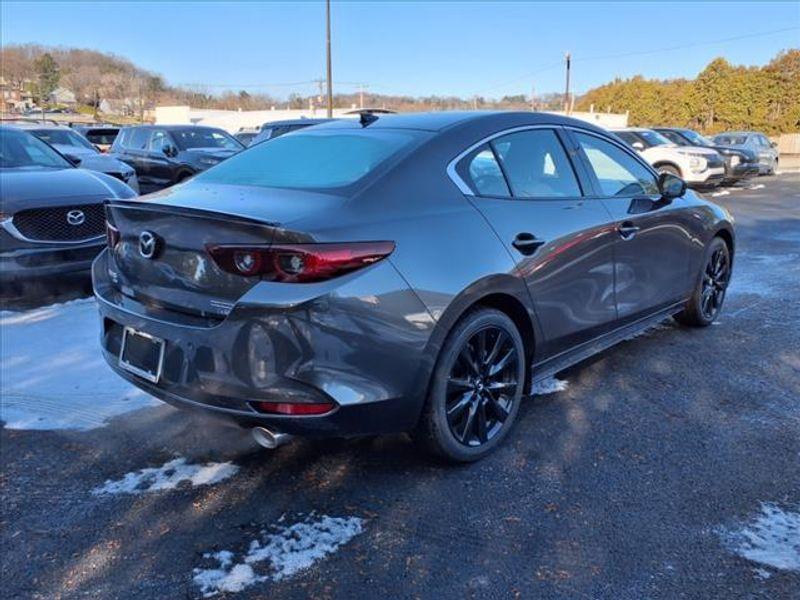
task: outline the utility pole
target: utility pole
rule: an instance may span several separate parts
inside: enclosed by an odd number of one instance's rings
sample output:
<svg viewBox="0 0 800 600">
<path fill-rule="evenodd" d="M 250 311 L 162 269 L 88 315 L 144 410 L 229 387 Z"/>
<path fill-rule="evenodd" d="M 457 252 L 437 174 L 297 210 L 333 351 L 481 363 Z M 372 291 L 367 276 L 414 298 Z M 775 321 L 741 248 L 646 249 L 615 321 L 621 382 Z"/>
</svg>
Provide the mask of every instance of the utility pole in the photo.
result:
<svg viewBox="0 0 800 600">
<path fill-rule="evenodd" d="M 330 0 L 326 0 L 326 51 L 327 73 L 327 117 L 332 119 L 333 105 L 332 78 L 331 49 L 331 38 L 330 15 Z"/>
<path fill-rule="evenodd" d="M 566 64 L 566 81 L 564 101 L 564 109 L 565 113 L 569 113 L 570 99 L 570 78 L 571 60 L 571 56 L 568 51 L 565 56 Z"/>
<path fill-rule="evenodd" d="M 531 111 L 534 112 L 536 111 L 535 90 L 535 86 L 533 83 L 531 86 Z"/>
</svg>

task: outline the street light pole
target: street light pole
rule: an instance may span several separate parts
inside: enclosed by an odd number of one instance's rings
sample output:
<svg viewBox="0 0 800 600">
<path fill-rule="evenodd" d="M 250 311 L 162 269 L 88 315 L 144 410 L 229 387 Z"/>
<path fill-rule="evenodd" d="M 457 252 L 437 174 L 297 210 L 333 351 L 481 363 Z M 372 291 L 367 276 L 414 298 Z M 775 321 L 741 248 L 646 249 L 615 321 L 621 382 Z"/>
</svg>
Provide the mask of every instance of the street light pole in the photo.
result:
<svg viewBox="0 0 800 600">
<path fill-rule="evenodd" d="M 327 117 L 332 119 L 333 105 L 332 80 L 331 49 L 331 39 L 330 16 L 330 0 L 326 0 L 326 50 L 327 72 Z"/>
</svg>

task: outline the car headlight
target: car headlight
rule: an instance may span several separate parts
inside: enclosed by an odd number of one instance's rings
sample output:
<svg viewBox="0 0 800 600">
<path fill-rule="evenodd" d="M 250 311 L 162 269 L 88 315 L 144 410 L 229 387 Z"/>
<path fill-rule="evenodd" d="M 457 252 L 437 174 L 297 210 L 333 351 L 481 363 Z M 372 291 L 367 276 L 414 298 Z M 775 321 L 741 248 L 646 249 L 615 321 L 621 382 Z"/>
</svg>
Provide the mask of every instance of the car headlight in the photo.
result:
<svg viewBox="0 0 800 600">
<path fill-rule="evenodd" d="M 702 155 L 690 154 L 690 166 L 691 170 L 698 172 L 706 169 L 707 165 L 707 161 Z"/>
<path fill-rule="evenodd" d="M 741 162 L 740 156 L 736 155 L 731 155 L 730 158 L 730 162 L 731 166 L 735 167 L 736 166 Z"/>
</svg>

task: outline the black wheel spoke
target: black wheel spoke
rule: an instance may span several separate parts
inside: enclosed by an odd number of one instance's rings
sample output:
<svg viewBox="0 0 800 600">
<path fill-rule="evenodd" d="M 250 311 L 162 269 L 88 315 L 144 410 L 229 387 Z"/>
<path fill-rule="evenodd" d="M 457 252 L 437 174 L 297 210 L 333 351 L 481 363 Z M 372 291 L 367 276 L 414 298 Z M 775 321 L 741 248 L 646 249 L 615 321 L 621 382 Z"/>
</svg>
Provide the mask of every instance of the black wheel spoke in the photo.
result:
<svg viewBox="0 0 800 600">
<path fill-rule="evenodd" d="M 479 376 L 481 371 L 478 365 L 475 361 L 472 353 L 472 349 L 469 343 L 467 343 L 462 350 L 459 356 L 465 363 L 467 367 L 475 376 Z"/>
<path fill-rule="evenodd" d="M 509 363 L 516 353 L 515 347 L 511 346 L 505 354 L 498 360 L 491 365 L 490 364 L 489 375 L 493 377 L 497 375 L 503 371 L 509 364 Z"/>
<path fill-rule="evenodd" d="M 472 381 L 466 378 L 460 377 L 450 377 L 448 380 L 447 392 L 448 396 L 455 394 L 462 393 L 467 390 L 472 390 Z"/>
<path fill-rule="evenodd" d="M 486 359 L 486 363 L 489 364 L 493 363 L 495 361 L 507 338 L 506 334 L 502 331 L 498 331 L 493 346 Z"/>
<path fill-rule="evenodd" d="M 494 396 L 490 396 L 490 400 L 488 405 L 496 417 L 500 422 L 504 422 L 509 415 L 508 411 Z"/>
<path fill-rule="evenodd" d="M 476 418 L 476 436 L 481 443 L 488 441 L 487 428 L 487 423 L 485 403 L 481 401 L 476 410 L 477 413 Z"/>
<path fill-rule="evenodd" d="M 473 402 L 469 407 L 469 411 L 467 415 L 462 433 L 460 437 L 462 443 L 468 443 L 471 438 L 471 433 L 475 419 L 477 411 L 477 404 Z"/>
<path fill-rule="evenodd" d="M 447 408 L 447 417 L 450 422 L 456 422 L 470 404 L 475 394 L 471 391 L 463 394 L 461 398 L 451 406 Z"/>
</svg>

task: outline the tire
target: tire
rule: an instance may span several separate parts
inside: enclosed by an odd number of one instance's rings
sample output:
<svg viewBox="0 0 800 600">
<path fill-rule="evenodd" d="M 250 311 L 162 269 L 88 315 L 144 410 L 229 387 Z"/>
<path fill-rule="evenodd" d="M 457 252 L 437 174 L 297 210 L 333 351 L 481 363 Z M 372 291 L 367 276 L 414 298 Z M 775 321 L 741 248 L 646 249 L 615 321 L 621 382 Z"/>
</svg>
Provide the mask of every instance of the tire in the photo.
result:
<svg viewBox="0 0 800 600">
<path fill-rule="evenodd" d="M 663 164 L 665 165 L 660 165 L 656 168 L 658 173 L 667 173 L 672 174 L 679 177 L 683 177 L 680 171 L 677 167 L 667 164 Z"/>
<path fill-rule="evenodd" d="M 730 251 L 726 243 L 719 237 L 715 237 L 707 247 L 705 252 L 701 270 L 694 290 L 684 309 L 675 316 L 676 320 L 685 325 L 696 327 L 706 327 L 715 321 L 721 311 L 730 277 L 731 271 L 731 260 Z"/>
<path fill-rule="evenodd" d="M 451 462 L 471 462 L 482 458 L 494 450 L 508 434 L 517 416 L 527 373 L 525 362 L 525 350 L 522 338 L 515 324 L 506 314 L 494 309 L 482 308 L 470 312 L 457 323 L 449 334 L 440 352 L 418 427 L 413 435 L 416 441 L 428 451 Z"/>
</svg>

